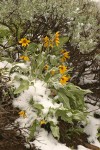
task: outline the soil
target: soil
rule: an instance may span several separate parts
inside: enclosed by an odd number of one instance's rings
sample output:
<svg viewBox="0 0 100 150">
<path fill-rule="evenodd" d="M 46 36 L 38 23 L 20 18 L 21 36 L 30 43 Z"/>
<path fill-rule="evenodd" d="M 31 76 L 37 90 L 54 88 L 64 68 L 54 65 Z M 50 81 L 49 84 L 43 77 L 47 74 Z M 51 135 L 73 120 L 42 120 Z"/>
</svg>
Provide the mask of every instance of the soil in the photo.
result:
<svg viewBox="0 0 100 150">
<path fill-rule="evenodd" d="M 77 130 L 76 125 L 76 123 L 73 125 L 63 122 L 65 121 L 60 121 L 60 126 L 59 124 L 60 128 L 60 142 L 62 143 L 66 143 L 67 146 L 75 150 L 76 148 L 77 150 L 77 145 L 81 145 L 85 146 L 85 147 L 90 149 L 93 150 L 100 150 L 100 148 L 99 148 L 96 146 L 92 145 L 88 143 L 87 138 L 88 137 L 85 133 L 81 132 L 80 133 L 76 131 L 77 132 L 73 131 L 73 134 L 68 133 L 68 131 L 67 133 L 66 131 L 67 128 L 67 131 L 70 129 L 70 128 L 74 127 L 74 130 L 76 128 Z M 68 135 L 69 134 L 70 134 L 70 135 L 70 139 L 68 136 Z M 68 134 L 67 135 L 66 137 L 66 133 Z"/>
</svg>

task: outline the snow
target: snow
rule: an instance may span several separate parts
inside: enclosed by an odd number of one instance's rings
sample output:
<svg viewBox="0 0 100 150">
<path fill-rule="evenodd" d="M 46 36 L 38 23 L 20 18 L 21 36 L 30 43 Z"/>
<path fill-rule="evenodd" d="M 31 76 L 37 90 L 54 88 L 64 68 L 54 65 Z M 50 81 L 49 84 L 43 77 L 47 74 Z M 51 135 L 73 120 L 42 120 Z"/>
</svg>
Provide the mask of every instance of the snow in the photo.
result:
<svg viewBox="0 0 100 150">
<path fill-rule="evenodd" d="M 15 77 L 18 77 L 19 80 L 20 78 L 24 80 L 28 80 L 28 77 L 20 74 L 16 72 L 12 73 L 14 74 L 11 74 L 10 78 L 11 76 L 11 80 L 8 84 L 10 85 L 11 84 L 16 88 L 18 88 L 20 85 L 20 81 L 15 80 Z"/>
<path fill-rule="evenodd" d="M 99 106 L 94 106 L 90 104 L 87 104 L 89 114 L 87 118 L 88 123 L 87 124 L 84 129 L 84 131 L 88 136 L 89 134 L 88 141 L 88 142 L 92 144 L 93 145 L 98 146 L 96 147 L 100 147 L 100 143 L 97 138 L 98 128 L 100 128 L 100 119 L 94 118 L 94 113 L 100 113 L 100 109 Z"/>
<path fill-rule="evenodd" d="M 29 146 L 32 145 L 30 146 L 35 145 L 37 149 L 39 148 L 41 150 L 73 150 L 69 148 L 64 144 L 60 143 L 52 136 L 53 135 L 49 133 L 43 129 L 40 129 L 38 133 L 37 134 L 35 141 L 31 142 L 28 143 L 30 144 L 26 143 L 25 142 L 25 147 L 26 145 L 27 149 L 31 147 Z M 90 149 L 89 149 L 81 145 L 78 145 L 77 148 L 77 150 L 92 150 Z"/>
<path fill-rule="evenodd" d="M 92 95 L 88 95 L 87 97 L 86 95 L 84 99 L 87 104 L 88 110 L 89 108 L 91 112 L 92 110 L 91 110 L 93 107 L 93 110 L 97 110 L 96 109 L 98 110 L 96 111 L 95 112 L 96 112 L 99 111 L 100 109 L 98 106 L 100 106 L 100 98 L 97 99 L 96 97 Z M 94 107 L 95 103 L 96 105 L 95 107 Z M 94 111 L 93 111 L 93 114 L 94 112 Z M 98 103 L 96 103 L 96 102 L 97 102 Z M 91 104 L 88 104 L 89 103 Z"/>
<path fill-rule="evenodd" d="M 76 150 L 90 150 L 90 149 L 83 147 L 85 146 L 79 145 L 78 144 L 78 149 Z"/>
<path fill-rule="evenodd" d="M 38 133 L 37 134 L 35 141 L 31 142 L 30 141 L 30 145 L 34 144 L 36 147 L 37 148 L 39 148 L 41 150 L 72 150 L 69 148 L 64 144 L 58 142 L 52 135 L 52 134 L 49 133 L 43 129 L 40 129 Z M 91 150 L 81 145 L 78 145 L 77 150 Z M 26 145 L 27 148 L 30 148 L 28 147 L 30 146 Z"/>
<path fill-rule="evenodd" d="M 98 113 L 96 112 L 100 113 L 100 109 L 99 106 L 95 105 L 97 106 L 90 105 L 92 104 L 87 104 L 88 109 L 88 113 L 89 111 L 91 116 L 92 115 L 93 116 L 95 112 Z"/>
<path fill-rule="evenodd" d="M 6 61 L 2 61 L 1 63 L 0 61 L 0 69 L 6 68 L 10 69 L 12 66 L 12 64 L 11 64 Z"/>
<path fill-rule="evenodd" d="M 65 145 L 60 143 L 55 139 L 53 137 L 50 133 L 49 135 L 48 132 L 43 129 L 41 129 L 37 136 L 35 141 L 33 142 L 37 148 L 41 149 L 42 150 L 72 150 L 66 146 Z"/>
<path fill-rule="evenodd" d="M 87 84 L 98 83 L 98 81 L 94 79 L 95 75 L 96 74 L 89 74 L 90 70 L 88 70 L 86 71 L 87 75 L 83 75 L 80 79 L 80 83 L 78 84 L 82 85 Z"/>
<path fill-rule="evenodd" d="M 100 127 L 100 120 L 95 118 L 91 116 L 88 116 L 88 123 L 84 130 L 84 131 L 88 136 L 89 134 L 88 142 L 99 147 L 100 147 L 100 144 L 98 140 L 97 139 L 98 128 Z"/>
<path fill-rule="evenodd" d="M 33 81 L 36 95 L 39 95 L 44 97 L 47 96 L 47 98 L 50 93 L 50 91 L 51 90 L 47 89 L 47 84 L 44 82 L 39 80 L 35 80 Z"/>
<path fill-rule="evenodd" d="M 14 66 L 18 66 L 24 69 L 27 69 L 28 65 L 24 63 L 18 63 Z"/>
<path fill-rule="evenodd" d="M 54 104 L 52 103 L 52 99 L 51 99 L 48 97 L 50 93 L 49 89 L 47 89 L 47 85 L 42 81 L 38 80 L 34 81 L 36 80 L 33 81 L 33 86 L 29 86 L 29 89 L 24 91 L 25 92 L 21 93 L 19 97 L 13 101 L 13 104 L 14 106 L 19 108 L 25 110 L 28 108 L 29 108 L 29 103 L 30 99 L 33 99 L 33 101 L 42 105 L 43 105 L 44 109 L 43 110 L 43 114 L 47 114 L 49 110 L 49 108 L 55 108 L 53 109 L 58 108 L 62 105 L 58 104 Z"/>
<path fill-rule="evenodd" d="M 26 118 L 21 117 L 21 116 L 14 122 L 19 124 L 19 128 L 26 128 L 31 126 L 34 121 L 34 120 L 38 120 L 40 122 L 42 118 L 43 115 L 43 119 L 48 113 L 50 108 L 53 108 L 55 112 L 56 107 L 57 108 L 61 108 L 63 106 L 59 104 L 53 104 L 52 99 L 49 98 L 50 91 L 49 90 L 47 87 L 47 84 L 45 82 L 38 80 L 34 80 L 32 81 L 33 85 L 29 86 L 28 90 L 26 90 L 19 95 L 18 97 L 13 100 L 13 106 L 19 108 L 20 110 L 24 110 L 26 114 Z M 40 104 L 45 108 L 43 109 L 42 110 L 42 116 L 37 116 L 37 110 L 33 108 L 31 104 L 30 105 L 30 101 L 31 99 L 33 103 Z M 59 122 L 57 120 L 54 114 L 52 117 L 48 115 L 48 117 L 46 119 L 49 121 L 53 121 L 55 125 Z M 23 136 L 24 134 L 26 138 L 27 137 L 30 135 L 25 132 L 27 131 L 22 130 Z M 29 133 L 28 130 L 27 132 Z"/>
</svg>

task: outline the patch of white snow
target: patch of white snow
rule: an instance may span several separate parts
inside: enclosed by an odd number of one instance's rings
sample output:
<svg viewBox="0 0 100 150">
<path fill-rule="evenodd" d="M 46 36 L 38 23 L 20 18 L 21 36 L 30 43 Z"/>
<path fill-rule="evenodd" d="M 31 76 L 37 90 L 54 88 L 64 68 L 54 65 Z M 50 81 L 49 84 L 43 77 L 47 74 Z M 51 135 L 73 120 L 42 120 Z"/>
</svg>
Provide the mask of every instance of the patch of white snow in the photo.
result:
<svg viewBox="0 0 100 150">
<path fill-rule="evenodd" d="M 65 145 L 60 143 L 55 139 L 54 138 L 53 136 L 43 129 L 41 129 L 37 136 L 35 141 L 33 142 L 37 148 L 38 148 L 42 150 L 72 150 L 66 146 Z"/>
</svg>

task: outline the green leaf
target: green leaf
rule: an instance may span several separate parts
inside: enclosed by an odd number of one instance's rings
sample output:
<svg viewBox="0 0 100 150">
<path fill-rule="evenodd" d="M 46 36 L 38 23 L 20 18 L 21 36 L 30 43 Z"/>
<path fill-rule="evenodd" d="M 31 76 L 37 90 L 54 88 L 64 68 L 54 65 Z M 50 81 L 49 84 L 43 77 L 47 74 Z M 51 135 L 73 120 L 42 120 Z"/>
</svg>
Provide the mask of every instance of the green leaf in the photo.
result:
<svg viewBox="0 0 100 150">
<path fill-rule="evenodd" d="M 50 127 L 52 132 L 53 136 L 59 139 L 59 135 L 60 137 L 59 132 L 59 127 L 57 126 L 52 126 Z"/>
<path fill-rule="evenodd" d="M 17 71 L 23 72 L 27 72 L 27 69 L 25 68 L 20 67 L 22 66 L 18 66 L 16 63 L 16 65 L 12 67 L 9 73 L 10 74 L 12 74 L 14 72 L 19 72 Z"/>
<path fill-rule="evenodd" d="M 45 77 L 44 81 L 47 82 L 51 76 L 49 72 L 48 72 Z"/>
<path fill-rule="evenodd" d="M 43 105 L 39 104 L 33 104 L 34 108 L 39 109 L 37 110 L 41 110 L 44 109 Z"/>
<path fill-rule="evenodd" d="M 72 121 L 72 117 L 68 117 L 67 115 L 68 111 L 66 110 L 62 110 L 58 109 L 56 112 L 56 117 L 61 117 L 61 121 L 62 120 L 69 123 L 74 123 Z M 69 111 L 70 113 L 70 110 Z"/>
<path fill-rule="evenodd" d="M 39 74 L 43 74 L 42 73 L 45 63 L 45 61 L 46 57 L 44 55 L 40 54 L 39 54 L 36 61 L 37 61 L 37 68 L 39 72 Z"/>
<path fill-rule="evenodd" d="M 50 57 L 50 64 L 54 66 L 55 66 L 59 63 L 58 62 L 57 56 L 54 58 Z"/>
<path fill-rule="evenodd" d="M 83 120 L 85 120 L 87 115 L 87 113 L 82 112 L 78 110 L 73 110 L 73 119 L 78 121 Z"/>
<path fill-rule="evenodd" d="M 82 110 L 85 106 L 84 98 L 85 94 L 92 92 L 89 90 L 84 90 L 79 87 L 74 85 L 75 84 L 69 83 L 68 83 L 64 89 L 66 93 L 66 94 L 70 100 L 70 104 L 71 108 L 76 109 Z"/>
<path fill-rule="evenodd" d="M 83 94 L 85 95 L 86 94 L 91 93 L 93 92 L 88 89 L 86 90 L 80 88 L 80 87 L 75 85 L 71 83 L 68 83 L 66 87 L 72 91 L 72 90 L 79 91 Z"/>
<path fill-rule="evenodd" d="M 33 53 L 37 50 L 38 46 L 38 44 L 34 43 L 30 43 L 28 47 L 27 46 L 27 50 L 33 52 Z"/>
<path fill-rule="evenodd" d="M 14 94 L 18 94 L 24 91 L 25 89 L 26 91 L 29 87 L 29 81 L 25 80 L 22 79 L 20 83 L 20 85 L 14 92 Z"/>
<path fill-rule="evenodd" d="M 34 139 L 34 134 L 36 130 L 37 125 L 38 127 L 38 122 L 35 120 L 29 130 L 30 132 L 29 139 L 30 141 L 33 137 Z"/>
<path fill-rule="evenodd" d="M 59 55 L 59 50 L 60 52 L 65 43 L 67 43 L 69 39 L 69 37 L 60 37 L 60 43 L 57 48 L 57 46 L 54 46 L 53 49 L 53 54 L 57 55 L 55 56 Z"/>
<path fill-rule="evenodd" d="M 65 108 L 69 108 L 70 110 L 70 106 L 69 99 L 65 94 L 63 91 L 64 90 L 59 90 L 58 94 L 59 98 L 59 101 L 63 103 L 63 105 Z"/>
<path fill-rule="evenodd" d="M 64 44 L 68 42 L 69 38 L 70 37 L 60 37 L 60 42 L 59 47 L 63 47 Z"/>
</svg>

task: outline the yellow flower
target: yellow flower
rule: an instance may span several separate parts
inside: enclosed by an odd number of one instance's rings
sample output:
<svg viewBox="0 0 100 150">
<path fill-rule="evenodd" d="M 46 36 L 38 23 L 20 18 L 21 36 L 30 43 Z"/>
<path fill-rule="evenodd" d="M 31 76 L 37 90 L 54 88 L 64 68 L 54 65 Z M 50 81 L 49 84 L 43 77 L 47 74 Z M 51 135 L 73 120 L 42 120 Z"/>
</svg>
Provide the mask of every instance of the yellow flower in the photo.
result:
<svg viewBox="0 0 100 150">
<path fill-rule="evenodd" d="M 53 75 L 55 74 L 55 70 L 51 70 L 50 72 L 52 76 Z"/>
<path fill-rule="evenodd" d="M 63 49 L 62 48 L 61 53 L 65 53 L 67 51 Z"/>
<path fill-rule="evenodd" d="M 53 47 L 53 41 L 51 39 L 49 42 L 49 45 L 52 49 Z"/>
<path fill-rule="evenodd" d="M 70 53 L 65 50 L 61 50 L 61 52 L 63 55 L 62 59 L 61 57 L 61 62 L 65 62 L 67 58 L 68 60 L 70 58 L 69 54 Z"/>
<path fill-rule="evenodd" d="M 45 120 L 41 120 L 40 123 L 40 125 L 45 125 L 46 123 L 46 121 Z"/>
<path fill-rule="evenodd" d="M 68 58 L 69 59 L 70 58 L 69 53 L 70 52 L 64 52 L 63 55 L 66 59 Z"/>
<path fill-rule="evenodd" d="M 70 76 L 67 76 L 65 75 L 61 77 L 60 82 L 63 86 L 64 83 L 65 85 L 68 80 L 69 82 Z"/>
<path fill-rule="evenodd" d="M 60 62 L 65 62 L 66 60 L 65 56 L 64 58 L 63 56 L 60 60 L 62 61 Z"/>
<path fill-rule="evenodd" d="M 27 56 L 20 56 L 20 59 L 23 59 L 25 61 L 29 61 L 29 57 Z"/>
<path fill-rule="evenodd" d="M 47 48 L 49 47 L 49 38 L 47 36 L 43 39 L 44 43 L 44 47 Z"/>
<path fill-rule="evenodd" d="M 49 66 L 47 65 L 45 65 L 44 68 L 44 70 L 48 70 Z"/>
<path fill-rule="evenodd" d="M 21 45 L 25 47 L 29 45 L 30 42 L 31 41 L 25 38 L 22 38 L 19 42 Z"/>
<path fill-rule="evenodd" d="M 26 115 L 25 111 L 21 111 L 18 113 L 21 117 L 25 118 L 26 116 Z"/>
<path fill-rule="evenodd" d="M 67 68 L 66 66 L 62 65 L 60 65 L 59 68 L 60 74 L 64 74 L 66 72 Z"/>
<path fill-rule="evenodd" d="M 56 32 L 55 34 L 54 41 L 57 47 L 59 45 L 60 41 L 59 40 L 59 36 L 60 36 L 59 32 Z"/>
</svg>

